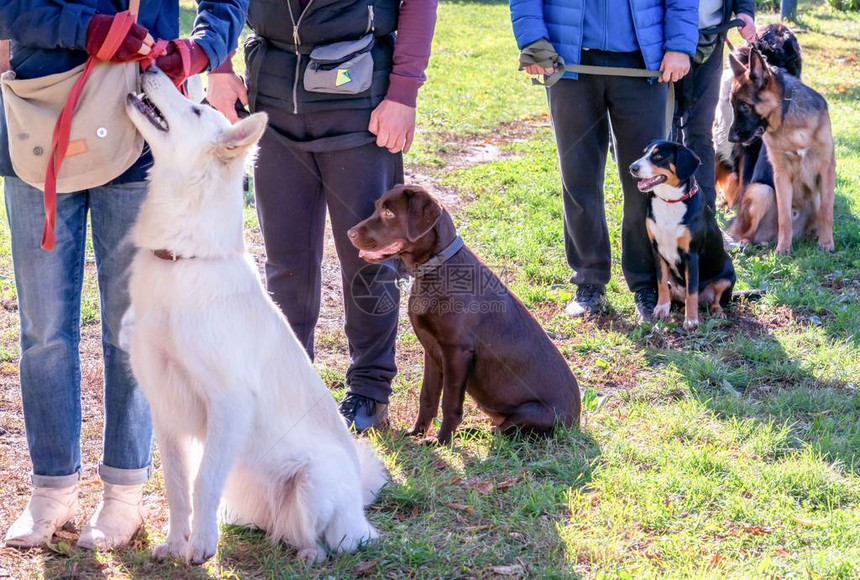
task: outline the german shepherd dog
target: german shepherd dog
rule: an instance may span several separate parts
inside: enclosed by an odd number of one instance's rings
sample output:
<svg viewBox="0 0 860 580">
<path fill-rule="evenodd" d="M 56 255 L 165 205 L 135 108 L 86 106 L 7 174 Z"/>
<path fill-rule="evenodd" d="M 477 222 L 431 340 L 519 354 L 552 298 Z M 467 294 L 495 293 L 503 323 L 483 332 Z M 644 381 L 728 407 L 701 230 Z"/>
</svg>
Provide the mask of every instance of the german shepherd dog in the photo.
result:
<svg viewBox="0 0 860 580">
<path fill-rule="evenodd" d="M 723 206 L 736 210 L 736 217 L 731 223 L 726 233 L 741 243 L 764 244 L 776 242 L 778 229 L 773 176 L 773 169 L 761 139 L 756 139 L 747 146 L 728 142 L 728 135 L 733 118 L 730 96 L 734 78 L 733 72 L 729 69 L 724 72 L 714 128 L 715 149 L 719 153 L 716 157 L 716 184 Z M 786 73 L 801 79 L 802 59 L 800 45 L 791 29 L 779 23 L 759 27 L 755 43 L 742 46 L 736 50 L 727 40 L 728 46 L 738 60 L 747 67 L 752 47 L 757 48 L 765 57 L 770 66 L 784 69 Z M 792 207 L 793 239 L 807 235 L 817 226 L 816 213 L 810 204 Z"/>
<path fill-rule="evenodd" d="M 724 71 L 714 125 L 714 143 L 717 154 L 715 161 L 716 185 L 724 207 L 738 210 L 742 214 L 740 206 L 745 191 L 749 185 L 756 183 L 766 185 L 770 195 L 774 196 L 772 169 L 761 140 L 757 139 L 747 146 L 728 142 L 728 135 L 733 118 L 730 96 L 734 76 L 731 69 Z M 739 61 L 748 66 L 750 50 L 754 47 L 764 55 L 769 65 L 783 69 L 789 74 L 800 79 L 802 68 L 802 58 L 800 44 L 791 29 L 779 22 L 758 27 L 756 43 L 743 45 L 736 50 L 726 38 L 727 46 Z M 776 239 L 776 226 L 775 203 L 774 208 L 771 242 Z"/>
<path fill-rule="evenodd" d="M 729 58 L 734 77 L 731 97 L 734 119 L 729 132 L 729 141 L 749 145 L 758 137 L 762 138 L 773 168 L 778 231 L 776 252 L 786 254 L 791 252 L 793 232 L 793 208 L 810 209 L 816 218 L 819 247 L 824 251 L 834 251 L 833 228 L 833 213 L 835 189 L 835 155 L 830 118 L 826 101 L 820 94 L 783 70 L 769 67 L 765 58 L 759 50 L 751 48 L 749 65 L 745 66 L 730 53 Z M 762 218 L 768 207 L 756 207 L 758 220 Z"/>
</svg>

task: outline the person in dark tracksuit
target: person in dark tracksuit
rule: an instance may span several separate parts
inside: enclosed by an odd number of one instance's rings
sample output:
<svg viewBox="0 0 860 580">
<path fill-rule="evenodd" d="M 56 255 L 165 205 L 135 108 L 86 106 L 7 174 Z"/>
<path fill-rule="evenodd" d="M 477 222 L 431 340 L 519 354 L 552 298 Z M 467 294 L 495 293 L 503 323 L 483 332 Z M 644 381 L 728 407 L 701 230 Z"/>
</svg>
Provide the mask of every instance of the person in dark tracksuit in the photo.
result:
<svg viewBox="0 0 860 580">
<path fill-rule="evenodd" d="M 311 357 L 314 351 L 314 330 L 320 310 L 321 274 L 326 207 L 329 214 L 341 270 L 350 361 L 346 376 L 349 391 L 339 407 L 348 424 L 360 431 L 387 425 L 391 382 L 396 372 L 394 356 L 399 300 L 394 269 L 389 264 L 371 265 L 362 261 L 346 235 L 349 228 L 372 213 L 375 201 L 387 190 L 403 181 L 402 153 L 409 150 L 414 130 L 416 98 L 428 62 L 436 15 L 436 0 L 286 0 L 279 2 L 251 0 L 247 20 L 253 31 L 245 43 L 247 90 L 227 66 L 210 74 L 208 101 L 234 121 L 236 100 L 269 114 L 269 126 L 261 142 L 254 175 L 257 206 L 267 254 L 266 269 L 267 287 Z M 308 71 L 311 52 L 315 49 L 332 50 L 332 44 L 353 41 L 359 46 L 372 34 L 372 80 L 368 89 L 353 93 L 318 92 Z M 349 89 L 353 70 L 338 73 L 337 82 Z M 351 54 L 357 47 L 334 51 Z M 335 63 L 322 68 L 334 70 L 341 66 Z"/>
<path fill-rule="evenodd" d="M 681 142 L 696 153 L 702 161 L 695 175 L 700 188 L 710 208 L 715 211 L 716 190 L 715 185 L 715 155 L 713 139 L 713 126 L 716 108 L 719 98 L 722 73 L 725 33 L 701 37 L 697 56 L 692 65 L 690 74 L 675 85 L 676 107 L 672 139 Z M 699 29 L 703 30 L 727 24 L 734 16 L 743 21 L 743 26 L 737 29 L 747 42 L 754 42 L 756 34 L 754 18 L 755 0 L 699 0 Z M 703 55 L 708 55 L 704 62 L 699 62 Z M 703 51 L 703 42 L 707 43 Z"/>
<path fill-rule="evenodd" d="M 652 139 L 666 137 L 667 82 L 677 81 L 687 73 L 697 45 L 697 0 L 510 0 L 513 28 L 518 46 L 525 56 L 538 48 L 569 64 L 661 70 L 659 82 L 620 76 L 578 75 L 570 71 L 548 89 L 550 114 L 557 142 L 563 188 L 565 249 L 567 260 L 574 272 L 571 281 L 578 285 L 574 299 L 565 311 L 572 316 L 591 314 L 600 308 L 611 273 L 611 253 L 604 206 L 604 172 L 610 134 L 613 141 L 624 198 L 624 214 L 622 228 L 622 269 L 628 286 L 634 293 L 640 319 L 650 320 L 656 301 L 656 274 L 651 245 L 644 226 L 648 197 L 640 193 L 627 169 Z M 542 63 L 525 66 L 527 73 L 551 75 L 555 69 Z"/>
</svg>

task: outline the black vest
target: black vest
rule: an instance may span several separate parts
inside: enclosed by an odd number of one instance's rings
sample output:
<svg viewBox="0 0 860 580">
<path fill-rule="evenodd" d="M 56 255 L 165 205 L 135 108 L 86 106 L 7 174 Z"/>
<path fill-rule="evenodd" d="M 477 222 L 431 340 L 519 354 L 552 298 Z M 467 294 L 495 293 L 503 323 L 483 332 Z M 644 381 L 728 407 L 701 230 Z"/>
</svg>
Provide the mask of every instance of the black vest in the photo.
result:
<svg viewBox="0 0 860 580">
<path fill-rule="evenodd" d="M 248 23 L 254 32 L 245 41 L 246 72 L 251 110 L 256 110 L 259 105 L 273 106 L 297 113 L 336 109 L 373 108 L 384 98 L 388 88 L 400 0 L 310 0 L 303 9 L 300 0 L 251 0 L 248 13 Z M 372 85 L 367 91 L 354 95 L 337 95 L 304 91 L 303 78 L 310 51 L 316 46 L 360 38 L 369 33 L 374 33 L 375 45 L 373 49 L 374 73 Z"/>
</svg>

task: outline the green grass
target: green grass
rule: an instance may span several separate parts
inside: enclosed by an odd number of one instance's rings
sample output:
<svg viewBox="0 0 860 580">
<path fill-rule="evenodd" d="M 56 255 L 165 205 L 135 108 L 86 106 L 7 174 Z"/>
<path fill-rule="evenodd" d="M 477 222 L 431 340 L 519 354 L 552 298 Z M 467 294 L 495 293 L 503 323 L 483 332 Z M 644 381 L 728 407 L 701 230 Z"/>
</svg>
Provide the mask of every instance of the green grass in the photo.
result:
<svg viewBox="0 0 860 580">
<path fill-rule="evenodd" d="M 537 313 L 574 369 L 584 391 L 600 398 L 585 415 L 582 432 L 563 432 L 544 442 L 513 441 L 491 436 L 476 413 L 466 419 L 480 430 L 464 432 L 453 449 L 427 449 L 393 433 L 372 438 L 392 474 L 392 482 L 369 512 L 382 540 L 353 555 L 338 556 L 311 570 L 300 566 L 288 548 L 269 545 L 260 533 L 225 527 L 218 560 L 194 571 L 178 563 L 155 564 L 147 557 L 148 543 L 160 540 L 161 531 L 152 527 L 133 549 L 97 557 L 75 551 L 43 557 L 45 575 L 83 573 L 159 577 L 286 577 L 491 578 L 510 574 L 540 578 L 860 578 L 860 213 L 860 16 L 802 4 L 805 80 L 828 97 L 837 143 L 836 254 L 824 255 L 810 241 L 796 245 L 792 257 L 777 256 L 765 248 L 734 254 L 740 287 L 768 289 L 762 301 L 735 305 L 727 322 L 704 318 L 700 331 L 687 335 L 672 323 L 642 328 L 635 326 L 631 297 L 616 265 L 608 295 L 613 310 L 597 323 L 572 320 L 560 313 L 571 292 L 562 245 L 560 185 L 552 133 L 538 120 L 545 111 L 545 95 L 516 71 L 516 54 L 505 3 L 442 1 L 428 84 L 421 93 L 418 147 L 410 162 L 468 198 L 456 216 L 465 240 L 493 268 L 504 271 L 512 289 Z M 420 363 L 401 366 L 392 407 L 403 428 L 409 418 L 397 410 L 414 403 L 421 376 Z M 607 169 L 606 199 L 614 262 L 619 265 L 620 190 L 614 166 Z M 481 165 L 450 167 L 465 142 L 493 142 L 506 153 L 501 159 Z M 343 378 L 334 369 L 322 368 L 323 378 L 340 396 Z M 0 231 L 0 266 L 8 278 L 8 232 Z M 398 343 L 404 351 L 417 349 L 414 335 L 407 331 Z M 2 286 L 4 301 L 15 297 L 7 282 Z M 519 139 L 501 138 L 517 126 Z M 149 489 L 161 490 L 159 475 Z M 250 210 L 245 224 L 256 225 Z"/>
</svg>

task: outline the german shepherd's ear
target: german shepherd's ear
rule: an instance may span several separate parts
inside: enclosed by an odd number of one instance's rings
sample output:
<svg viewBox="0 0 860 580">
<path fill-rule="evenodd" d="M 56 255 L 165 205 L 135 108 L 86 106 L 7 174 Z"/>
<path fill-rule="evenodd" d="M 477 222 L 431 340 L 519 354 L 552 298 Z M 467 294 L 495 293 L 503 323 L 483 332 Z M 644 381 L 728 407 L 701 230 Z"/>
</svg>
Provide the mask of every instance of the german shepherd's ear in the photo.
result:
<svg viewBox="0 0 860 580">
<path fill-rule="evenodd" d="M 256 113 L 237 122 L 221 134 L 215 146 L 216 156 L 225 161 L 229 161 L 245 155 L 251 147 L 257 143 L 264 133 L 268 118 L 267 113 Z"/>
<path fill-rule="evenodd" d="M 746 67 L 740 62 L 734 54 L 734 51 L 730 51 L 728 56 L 731 68 L 732 71 L 736 79 L 741 79 L 746 75 L 747 71 Z"/>
<path fill-rule="evenodd" d="M 759 50 L 754 48 L 750 53 L 749 77 L 752 82 L 755 89 L 759 90 L 765 87 L 770 77 L 771 73 L 770 69 L 767 64 L 766 60 Z"/>
<path fill-rule="evenodd" d="M 407 199 L 406 237 L 412 243 L 430 232 L 442 216 L 442 207 L 439 201 L 421 186 L 405 185 L 402 190 Z"/>
<path fill-rule="evenodd" d="M 675 160 L 677 178 L 681 181 L 685 181 L 691 178 L 701 163 L 700 158 L 691 150 L 681 145 L 676 151 Z"/>
</svg>

